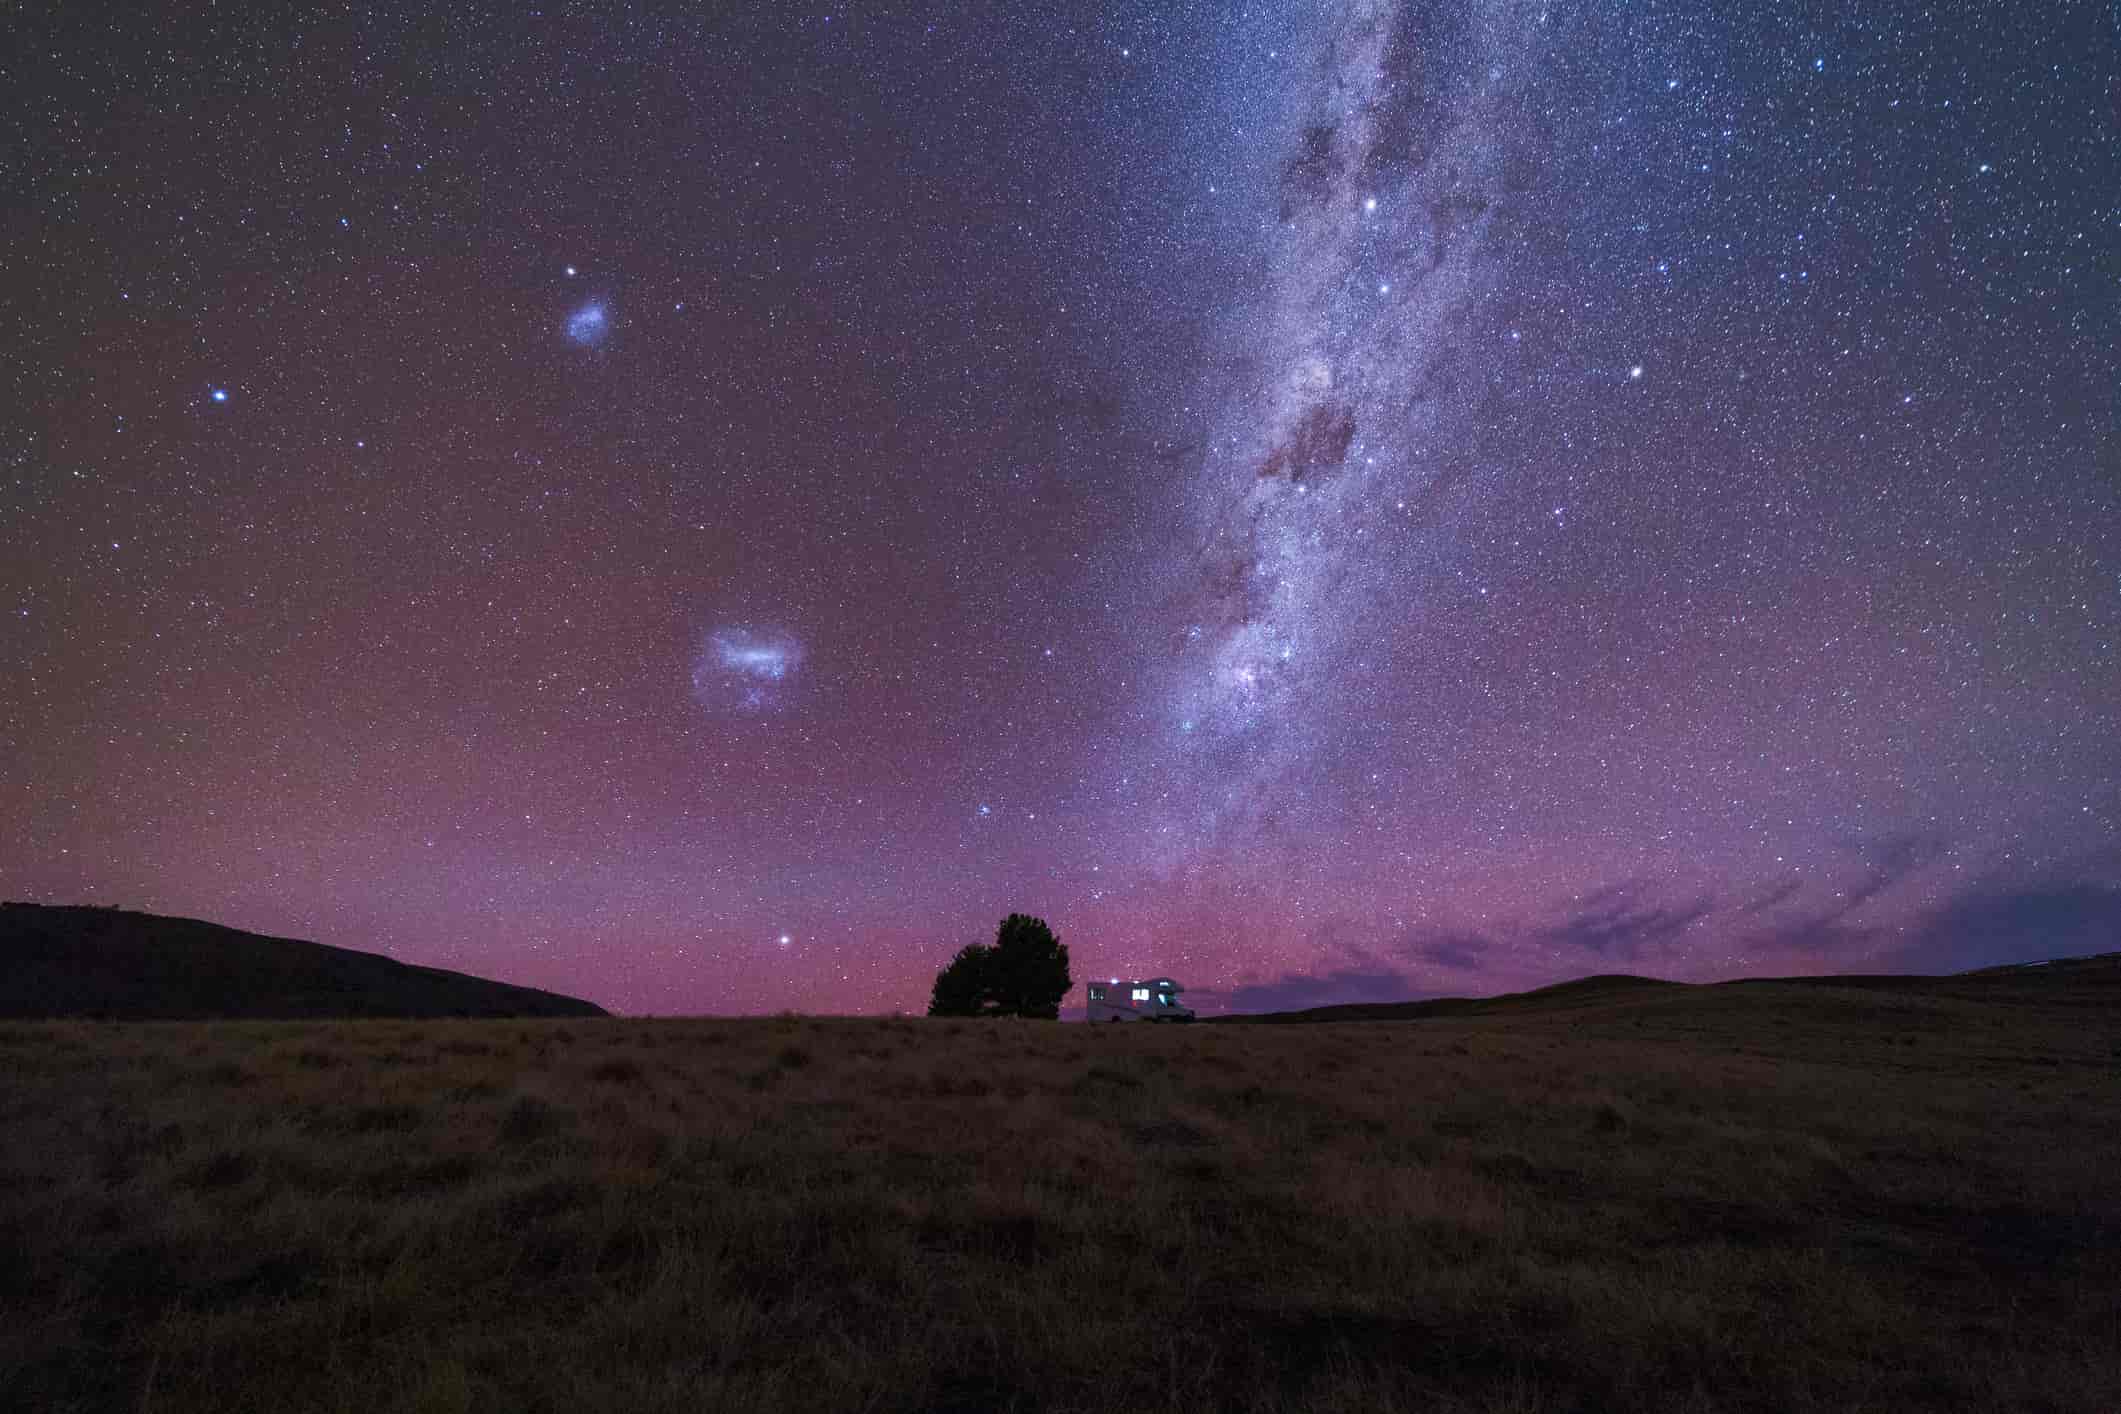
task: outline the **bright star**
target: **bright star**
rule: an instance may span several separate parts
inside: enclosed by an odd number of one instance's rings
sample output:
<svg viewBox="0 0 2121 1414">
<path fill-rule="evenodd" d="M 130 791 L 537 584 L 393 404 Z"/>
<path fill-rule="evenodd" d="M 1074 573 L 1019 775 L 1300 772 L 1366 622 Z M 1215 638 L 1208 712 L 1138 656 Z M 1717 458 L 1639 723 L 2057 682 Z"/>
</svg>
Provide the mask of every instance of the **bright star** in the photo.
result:
<svg viewBox="0 0 2121 1414">
<path fill-rule="evenodd" d="M 1630 367 L 1628 375 L 1631 380 L 1638 380 L 1642 378 L 1644 374 L 1644 367 L 1641 365 L 1635 365 Z"/>
<path fill-rule="evenodd" d="M 216 388 L 211 390 L 210 397 L 216 403 L 226 403 L 229 399 L 229 392 L 224 388 Z"/>
<path fill-rule="evenodd" d="M 1376 197 L 1369 197 L 1364 202 L 1364 209 L 1366 213 L 1373 213 L 1377 210 L 1378 203 Z"/>
<path fill-rule="evenodd" d="M 792 942 L 792 936 L 783 932 L 778 939 L 778 944 L 783 947 L 789 946 Z"/>
</svg>

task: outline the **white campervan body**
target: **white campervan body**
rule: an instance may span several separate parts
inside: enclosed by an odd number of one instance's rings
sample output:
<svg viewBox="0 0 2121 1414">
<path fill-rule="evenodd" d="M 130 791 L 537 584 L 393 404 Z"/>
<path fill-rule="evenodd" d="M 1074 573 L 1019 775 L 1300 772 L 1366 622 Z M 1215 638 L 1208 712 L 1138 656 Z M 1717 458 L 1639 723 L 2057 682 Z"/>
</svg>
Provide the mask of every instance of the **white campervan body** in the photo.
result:
<svg viewBox="0 0 2121 1414">
<path fill-rule="evenodd" d="M 1170 978 L 1125 981 L 1115 978 L 1106 983 L 1092 982 L 1087 985 L 1086 1019 L 1091 1022 L 1120 1021 L 1191 1022 L 1195 1014 L 1177 1000 L 1184 988 Z"/>
</svg>

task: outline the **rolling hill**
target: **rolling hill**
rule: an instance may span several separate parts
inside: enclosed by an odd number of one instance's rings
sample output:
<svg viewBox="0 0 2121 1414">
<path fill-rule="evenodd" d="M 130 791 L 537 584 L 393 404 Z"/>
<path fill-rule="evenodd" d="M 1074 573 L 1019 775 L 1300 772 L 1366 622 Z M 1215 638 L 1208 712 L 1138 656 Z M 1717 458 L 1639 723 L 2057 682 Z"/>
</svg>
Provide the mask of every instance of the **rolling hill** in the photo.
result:
<svg viewBox="0 0 2121 1414">
<path fill-rule="evenodd" d="M 587 1001 L 436 968 L 410 965 L 374 953 L 244 932 L 211 923 L 114 909 L 7 902 L 0 905 L 0 1019 L 75 1017 L 118 1020 L 289 1019 L 307 1018 L 590 1017 L 606 1013 Z"/>
<path fill-rule="evenodd" d="M 2072 1000 L 2098 1004 L 2121 1002 L 2121 951 L 2035 963 L 2006 965 L 1941 976 L 1886 974 L 1743 979 L 1707 984 L 1689 984 L 1624 974 L 1594 975 L 1524 992 L 1481 998 L 1443 998 L 1385 1003 L 1358 1003 L 1211 1018 L 1220 1024 L 1285 1024 L 1363 1021 L 1398 1021 L 1543 1012 L 1692 996 L 1705 1000 L 1718 993 L 1735 995 L 1788 988 L 1823 988 L 1990 1002 L 2031 1001 L 2058 1003 Z"/>
</svg>

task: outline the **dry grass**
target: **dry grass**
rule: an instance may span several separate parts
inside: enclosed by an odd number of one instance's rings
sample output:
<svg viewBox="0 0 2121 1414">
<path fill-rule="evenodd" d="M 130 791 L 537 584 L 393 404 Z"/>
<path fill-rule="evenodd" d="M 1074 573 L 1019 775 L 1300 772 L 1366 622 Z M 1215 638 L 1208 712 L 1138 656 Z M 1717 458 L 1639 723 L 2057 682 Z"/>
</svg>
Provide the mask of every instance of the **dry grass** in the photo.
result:
<svg viewBox="0 0 2121 1414">
<path fill-rule="evenodd" d="M 2121 1409 L 2121 1020 L 2110 1011 L 1766 988 L 1609 1002 L 1570 1012 L 1405 1024 L 1181 1029 L 868 1020 L 47 1024 L 0 1028 L 0 1405 L 37 1410 L 1752 1410 Z"/>
</svg>

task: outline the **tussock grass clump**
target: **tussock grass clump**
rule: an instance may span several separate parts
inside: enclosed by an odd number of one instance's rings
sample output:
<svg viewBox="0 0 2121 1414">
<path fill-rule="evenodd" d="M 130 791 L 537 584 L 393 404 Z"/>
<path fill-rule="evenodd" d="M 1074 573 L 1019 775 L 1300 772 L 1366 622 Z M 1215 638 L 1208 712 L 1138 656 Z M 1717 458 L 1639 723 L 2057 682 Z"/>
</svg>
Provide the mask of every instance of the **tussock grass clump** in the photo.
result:
<svg viewBox="0 0 2121 1414">
<path fill-rule="evenodd" d="M 538 1139 L 564 1128 L 574 1117 L 569 1111 L 537 1096 L 525 1094 L 517 1097 L 502 1115 L 499 1127 L 500 1138 L 511 1143 L 522 1143 Z"/>
<path fill-rule="evenodd" d="M 589 1069 L 591 1079 L 610 1084 L 638 1086 L 646 1080 L 646 1071 L 640 1063 L 629 1058 L 615 1058 L 598 1062 Z"/>
<path fill-rule="evenodd" d="M 1919 1001 L 1768 988 L 1731 996 L 1657 993 L 1518 1015 L 1306 1027 L 1173 1029 L 895 1020 L 9 1024 L 0 1043 L 0 1406 L 30 1409 L 1239 1410 L 2103 1411 L 2121 1407 L 2120 1020 L 2110 1008 Z"/>
</svg>

